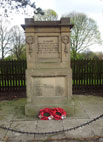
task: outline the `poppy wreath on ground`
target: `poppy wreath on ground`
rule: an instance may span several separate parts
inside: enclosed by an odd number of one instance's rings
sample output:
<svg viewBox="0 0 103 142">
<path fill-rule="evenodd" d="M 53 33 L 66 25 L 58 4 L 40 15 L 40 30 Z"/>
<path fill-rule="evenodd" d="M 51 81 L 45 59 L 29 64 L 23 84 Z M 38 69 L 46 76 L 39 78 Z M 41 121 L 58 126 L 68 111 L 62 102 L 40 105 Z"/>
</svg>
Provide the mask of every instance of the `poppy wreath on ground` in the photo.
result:
<svg viewBox="0 0 103 142">
<path fill-rule="evenodd" d="M 64 109 L 60 108 L 53 108 L 52 111 L 53 118 L 56 120 L 64 120 L 62 119 L 66 118 L 66 111 L 65 113 Z"/>
<path fill-rule="evenodd" d="M 52 110 L 53 109 L 47 108 L 43 108 L 45 109 L 41 109 L 38 116 L 41 120 L 49 120 L 53 119 Z"/>
</svg>

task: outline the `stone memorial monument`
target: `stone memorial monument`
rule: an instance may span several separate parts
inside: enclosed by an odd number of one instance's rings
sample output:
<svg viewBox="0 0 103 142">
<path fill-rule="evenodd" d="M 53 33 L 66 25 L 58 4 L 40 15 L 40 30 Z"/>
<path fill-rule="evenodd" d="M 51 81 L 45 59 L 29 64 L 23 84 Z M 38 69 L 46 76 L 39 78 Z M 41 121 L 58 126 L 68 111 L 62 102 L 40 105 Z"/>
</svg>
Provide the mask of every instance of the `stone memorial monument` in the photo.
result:
<svg viewBox="0 0 103 142">
<path fill-rule="evenodd" d="M 68 110 L 68 99 L 70 99 L 72 95 L 72 71 L 70 65 L 70 29 L 74 26 L 70 24 L 70 19 L 68 18 L 63 18 L 62 17 L 60 21 L 36 21 L 32 18 L 28 19 L 25 19 L 25 25 L 21 26 L 25 29 L 26 39 L 26 52 L 27 60 L 26 81 L 26 85 L 27 103 L 25 107 L 25 114 L 31 116 L 35 116 L 38 114 L 39 110 L 44 108 L 47 107 L 51 108 L 55 107 L 59 107 L 64 108 L 67 112 Z"/>
</svg>

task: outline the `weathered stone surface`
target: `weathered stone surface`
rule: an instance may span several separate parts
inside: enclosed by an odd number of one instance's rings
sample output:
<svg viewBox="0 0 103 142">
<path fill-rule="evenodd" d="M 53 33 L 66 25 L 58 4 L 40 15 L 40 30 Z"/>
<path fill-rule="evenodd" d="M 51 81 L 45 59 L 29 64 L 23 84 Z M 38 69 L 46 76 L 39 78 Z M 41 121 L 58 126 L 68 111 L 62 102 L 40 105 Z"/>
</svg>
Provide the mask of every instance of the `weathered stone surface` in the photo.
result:
<svg viewBox="0 0 103 142">
<path fill-rule="evenodd" d="M 24 132 L 36 132 L 37 122 L 38 121 L 14 121 L 12 125 L 11 126 L 12 129 L 17 130 Z M 6 134 L 6 138 L 10 138 L 7 140 L 11 141 L 10 140 L 12 141 L 17 140 L 22 140 L 20 141 L 26 140 L 24 141 L 29 140 L 33 140 L 34 139 L 34 135 L 28 135 L 20 133 L 12 132 L 8 131 L 7 136 Z"/>
<path fill-rule="evenodd" d="M 49 107 L 61 107 L 66 108 L 66 109 L 68 113 L 68 107 L 67 100 L 71 99 L 72 93 L 72 73 L 70 65 L 70 30 L 72 27 L 72 25 L 70 25 L 70 19 L 68 18 L 61 18 L 61 20 L 59 21 L 33 21 L 33 19 L 26 19 L 25 21 L 25 25 L 23 25 L 23 28 L 25 28 L 26 34 L 26 47 L 27 63 L 26 78 L 27 84 L 26 82 L 27 90 L 27 103 L 25 107 L 25 114 L 29 116 L 34 114 L 37 115 L 39 111 L 40 108 Z"/>
<path fill-rule="evenodd" d="M 75 95 L 71 97 L 73 100 L 69 102 L 68 100 L 68 104 L 75 106 L 73 110 L 72 107 L 70 107 L 68 108 L 69 112 L 69 114 L 66 119 L 65 119 L 62 121 L 51 120 L 45 121 L 36 119 L 33 117 L 29 117 L 22 115 L 24 114 L 20 109 L 22 108 L 20 107 L 17 109 L 16 105 L 17 106 L 24 106 L 25 104 L 25 100 L 23 99 L 14 100 L 10 101 L 6 101 L 5 106 L 5 107 L 2 107 L 2 105 L 4 106 L 4 101 L 0 102 L 1 104 L 1 114 L 3 115 L 7 113 L 7 114 L 6 118 L 7 116 L 9 119 L 9 112 L 8 114 L 7 112 L 8 104 L 6 109 L 6 103 L 7 105 L 8 103 L 12 109 L 11 108 L 11 113 L 10 115 L 15 112 L 18 116 L 18 112 L 21 111 L 19 115 L 20 116 L 21 114 L 21 117 L 17 117 L 15 118 L 13 117 L 11 121 L 6 121 L 8 120 L 4 118 L 4 120 L 2 121 L 0 121 L 0 126 L 3 126 L 11 128 L 18 130 L 21 130 L 30 132 L 43 132 L 56 131 L 73 127 L 77 126 L 91 120 L 90 116 L 89 115 L 92 113 L 94 113 L 95 117 L 94 115 L 94 119 L 97 115 L 96 115 L 100 108 L 99 107 L 103 102 L 103 97 L 87 96 L 79 95 Z M 28 135 L 16 133 L 13 133 L 6 130 L 0 129 L 0 142 L 31 142 L 35 141 L 39 142 L 45 141 L 43 140 L 50 142 L 75 142 L 102 142 L 103 132 L 103 120 L 101 117 L 100 119 L 92 123 L 88 126 L 88 125 L 83 127 L 76 130 L 73 130 L 69 132 L 57 134 L 49 135 Z M 92 109 L 94 105 L 94 103 L 97 107 L 98 108 L 94 110 Z M 87 109 L 86 110 L 85 105 L 89 106 L 89 109 Z M 87 113 L 89 117 L 87 118 L 85 114 L 86 113 Z M 77 112 L 78 116 L 74 114 Z M 23 121 L 21 121 L 21 119 L 22 117 Z M 80 105 L 81 105 L 81 109 L 80 110 Z M 79 108 L 75 110 L 75 108 Z M 76 111 L 79 109 L 80 111 Z M 81 112 L 84 111 L 84 113 Z"/>
<path fill-rule="evenodd" d="M 93 129 L 96 136 L 102 136 L 103 138 L 103 119 L 99 119 L 101 120 L 98 120 L 91 124 L 91 126 Z"/>
<path fill-rule="evenodd" d="M 52 37 L 44 36 L 46 37 L 38 37 L 38 52 L 37 50 L 38 54 L 38 60 L 41 60 L 38 62 L 43 62 L 41 61 L 46 62 L 48 62 L 53 61 L 58 62 L 58 60 L 60 57 L 59 52 L 60 54 L 59 43 L 59 37 L 54 37 L 50 36 Z"/>
<path fill-rule="evenodd" d="M 0 129 L 0 142 L 4 141 L 6 138 L 6 137 L 8 130 Z M 0 121 L 0 126 L 6 127 L 9 128 L 11 126 L 12 122 L 10 121 Z"/>
<path fill-rule="evenodd" d="M 60 130 L 63 130 L 63 121 L 61 120 L 57 121 L 53 120 L 48 121 L 50 120 L 46 121 L 43 121 L 39 120 L 38 123 L 37 128 L 37 132 L 41 133 L 40 132 L 46 133 L 44 132 L 52 132 Z M 58 139 L 65 138 L 65 137 L 64 133 L 60 133 L 58 134 L 54 134 L 44 135 L 40 135 L 40 137 L 36 136 L 35 135 L 35 140 L 41 140 L 46 139 L 44 140 L 53 139 Z"/>
<path fill-rule="evenodd" d="M 64 91 L 65 93 L 65 78 L 63 77 L 45 77 L 47 78 L 43 77 L 38 78 L 40 77 L 36 78 L 34 78 L 33 81 L 33 86 L 34 84 L 33 90 L 34 88 L 33 93 L 34 94 L 37 96 L 49 97 L 54 96 L 65 96 Z"/>
<path fill-rule="evenodd" d="M 66 137 L 71 138 L 85 138 L 89 137 L 87 138 L 95 136 L 94 132 L 91 127 L 87 125 L 87 126 L 79 128 L 75 130 L 65 132 L 66 136 Z M 88 119 L 69 119 L 71 120 L 67 119 L 63 121 L 64 129 L 72 128 L 81 125 L 79 124 L 83 124 L 83 123 L 88 121 Z"/>
</svg>

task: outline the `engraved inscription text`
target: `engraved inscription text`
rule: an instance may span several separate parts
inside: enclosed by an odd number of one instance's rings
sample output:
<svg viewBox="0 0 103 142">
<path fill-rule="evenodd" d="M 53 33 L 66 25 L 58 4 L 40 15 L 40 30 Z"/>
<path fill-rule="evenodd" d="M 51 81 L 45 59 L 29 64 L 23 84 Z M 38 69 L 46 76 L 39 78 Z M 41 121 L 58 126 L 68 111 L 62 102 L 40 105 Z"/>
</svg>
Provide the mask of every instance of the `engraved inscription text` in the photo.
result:
<svg viewBox="0 0 103 142">
<path fill-rule="evenodd" d="M 58 37 L 38 37 L 38 57 L 41 58 L 45 58 L 43 59 L 48 58 L 50 59 L 51 58 L 58 58 L 59 56 L 59 41 Z"/>
</svg>

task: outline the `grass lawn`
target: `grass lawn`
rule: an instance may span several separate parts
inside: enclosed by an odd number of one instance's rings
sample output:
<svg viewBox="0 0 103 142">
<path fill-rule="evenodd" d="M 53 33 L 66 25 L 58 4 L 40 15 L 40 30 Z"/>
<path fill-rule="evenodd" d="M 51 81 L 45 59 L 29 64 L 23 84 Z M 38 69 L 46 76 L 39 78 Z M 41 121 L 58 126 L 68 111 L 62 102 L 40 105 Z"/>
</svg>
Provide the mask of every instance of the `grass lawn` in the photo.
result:
<svg viewBox="0 0 103 142">
<path fill-rule="evenodd" d="M 1 88 L 3 86 L 11 86 L 9 87 L 14 86 L 25 86 L 25 81 L 23 80 L 2 80 L 1 82 L 0 80 L 0 84 Z"/>
<path fill-rule="evenodd" d="M 75 85 L 103 85 L 103 79 L 99 80 L 101 79 L 84 79 L 80 80 L 72 80 L 72 84 Z M 25 86 L 25 81 L 23 80 L 1 80 L 0 83 L 1 88 L 2 87 L 6 87 L 4 86 L 9 87 L 9 86 L 12 87 L 17 86 L 17 87 L 21 86 Z"/>
<path fill-rule="evenodd" d="M 21 98 L 19 99 L 10 100 L 8 101 L 9 100 L 4 101 L 0 101 L 0 121 L 3 120 L 8 120 L 19 119 L 23 119 L 24 120 L 29 119 L 29 120 L 34 118 L 30 118 L 29 116 L 29 118 L 25 116 L 25 110 L 26 98 Z"/>
</svg>

